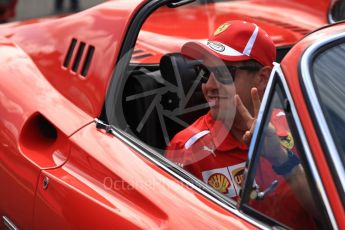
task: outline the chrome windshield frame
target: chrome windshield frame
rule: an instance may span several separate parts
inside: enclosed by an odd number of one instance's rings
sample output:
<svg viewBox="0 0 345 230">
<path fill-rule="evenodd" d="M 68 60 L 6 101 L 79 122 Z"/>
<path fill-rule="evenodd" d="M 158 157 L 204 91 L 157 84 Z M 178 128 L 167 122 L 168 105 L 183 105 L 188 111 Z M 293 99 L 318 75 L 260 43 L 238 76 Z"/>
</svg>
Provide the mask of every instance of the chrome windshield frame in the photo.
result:
<svg viewBox="0 0 345 230">
<path fill-rule="evenodd" d="M 278 63 L 274 63 L 274 66 L 265 92 L 259 112 L 255 129 L 253 134 L 251 143 L 249 147 L 248 158 L 248 164 L 246 167 L 246 172 L 248 173 L 243 184 L 244 188 L 250 186 L 250 182 L 251 180 L 247 181 L 248 177 L 252 172 L 250 171 L 253 166 L 257 153 L 255 153 L 260 140 L 260 135 L 263 131 L 262 130 L 265 122 L 264 118 L 269 106 L 270 99 L 275 89 L 276 82 L 278 81 L 283 85 L 283 90 L 286 95 L 290 105 L 292 117 L 302 144 L 304 152 L 306 156 L 307 162 L 306 162 L 309 168 L 317 189 L 323 202 L 331 224 L 333 229 L 338 229 L 338 226 L 334 217 L 334 214 L 331 207 L 323 184 L 311 151 L 301 122 L 298 115 L 295 104 L 293 100 L 282 70 Z M 241 201 L 241 207 L 243 204 Z"/>
<path fill-rule="evenodd" d="M 309 105 L 312 111 L 321 132 L 320 133 L 323 139 L 329 155 L 330 162 L 334 167 L 342 188 L 342 192 L 345 193 L 345 169 L 340 158 L 339 153 L 337 149 L 333 139 L 329 128 L 324 115 L 321 108 L 316 92 L 313 85 L 312 78 L 310 70 L 310 65 L 315 53 L 321 48 L 331 43 L 341 39 L 345 38 L 345 32 L 343 32 L 338 34 L 330 36 L 324 39 L 320 40 L 309 47 L 305 52 L 302 58 L 300 67 L 301 71 L 301 80 L 306 90 L 303 92 L 310 102 L 314 102 Z"/>
</svg>

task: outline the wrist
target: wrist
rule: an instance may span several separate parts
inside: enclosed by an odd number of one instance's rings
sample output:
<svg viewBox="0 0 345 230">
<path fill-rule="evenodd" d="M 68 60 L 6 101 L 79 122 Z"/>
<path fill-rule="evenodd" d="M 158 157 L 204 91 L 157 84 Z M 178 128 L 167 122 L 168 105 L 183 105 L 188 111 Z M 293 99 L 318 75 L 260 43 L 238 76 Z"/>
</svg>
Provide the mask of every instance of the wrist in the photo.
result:
<svg viewBox="0 0 345 230">
<path fill-rule="evenodd" d="M 293 169 L 298 165 L 300 164 L 300 160 L 298 156 L 293 153 L 289 150 L 288 152 L 287 150 L 287 158 L 283 163 L 279 162 L 278 164 L 272 164 L 272 168 L 273 170 L 276 174 L 284 176 L 290 174 Z"/>
</svg>

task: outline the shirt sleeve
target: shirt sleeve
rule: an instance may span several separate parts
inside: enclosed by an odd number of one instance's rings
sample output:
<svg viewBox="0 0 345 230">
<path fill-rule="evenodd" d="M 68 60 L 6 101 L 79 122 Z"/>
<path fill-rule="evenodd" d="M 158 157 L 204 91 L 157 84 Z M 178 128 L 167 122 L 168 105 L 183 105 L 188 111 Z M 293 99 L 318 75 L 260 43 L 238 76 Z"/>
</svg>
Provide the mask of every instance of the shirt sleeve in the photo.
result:
<svg viewBox="0 0 345 230">
<path fill-rule="evenodd" d="M 185 166 L 187 162 L 186 161 L 187 152 L 185 148 L 183 143 L 175 138 L 170 142 L 170 143 L 166 149 L 165 152 L 165 157 L 170 160 L 174 163 L 182 167 L 184 167 Z"/>
</svg>

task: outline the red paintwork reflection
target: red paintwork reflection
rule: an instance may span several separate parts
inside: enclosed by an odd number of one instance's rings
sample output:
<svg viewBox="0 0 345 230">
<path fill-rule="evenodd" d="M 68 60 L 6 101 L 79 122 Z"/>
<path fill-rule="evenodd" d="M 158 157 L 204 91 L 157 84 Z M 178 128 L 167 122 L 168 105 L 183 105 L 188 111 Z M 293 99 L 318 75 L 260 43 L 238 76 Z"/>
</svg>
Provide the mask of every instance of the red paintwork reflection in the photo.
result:
<svg viewBox="0 0 345 230">
<path fill-rule="evenodd" d="M 36 229 L 60 229 L 65 227 L 87 229 L 98 229 L 101 222 L 103 229 L 110 229 L 114 226 L 122 226 L 126 229 L 151 229 L 162 228 L 177 229 L 181 227 L 188 229 L 253 229 L 253 226 L 230 212 L 223 209 L 197 192 L 181 184 L 177 180 L 133 150 L 129 149 L 127 145 L 113 136 L 96 129 L 95 124 L 91 124 L 72 136 L 71 140 L 72 148 L 70 157 L 67 163 L 59 169 L 47 170 L 41 175 L 36 202 L 35 225 Z M 41 185 L 44 176 L 48 176 L 51 182 L 47 190 L 43 190 Z"/>
<path fill-rule="evenodd" d="M 299 2 L 289 1 L 230 1 L 214 4 L 193 4 L 174 9 L 163 7 L 151 15 L 145 23 L 139 35 L 137 43 L 135 48 L 136 52 L 133 56 L 132 63 L 158 63 L 162 54 L 174 52 L 179 52 L 182 45 L 188 41 L 193 40 L 200 40 L 207 39 L 211 33 L 213 33 L 217 27 L 225 21 L 237 19 L 250 21 L 255 23 L 268 32 L 277 46 L 282 46 L 295 44 L 299 40 L 305 35 L 319 27 L 328 23 L 327 18 L 328 1 L 319 1 L 317 5 L 311 8 L 307 3 L 304 5 Z"/>
<path fill-rule="evenodd" d="M 93 118 L 86 115 L 85 113 L 75 106 L 54 89 L 36 67 L 30 58 L 21 50 L 8 39 L 0 38 L 0 62 L 2 66 L 0 69 L 0 80 L 1 84 L 0 97 L 0 177 L 1 184 L 0 195 L 0 216 L 6 215 L 10 217 L 20 229 L 32 229 L 33 201 L 36 187 L 41 168 L 56 167 L 66 160 L 68 148 L 67 137 L 72 134 L 81 127 L 93 120 Z M 29 152 L 36 148 L 39 148 L 40 142 L 36 141 L 30 144 L 30 140 L 34 140 L 33 131 L 36 125 L 32 124 L 28 129 L 24 129 L 34 114 L 40 114 L 57 127 L 62 138 L 57 141 L 58 145 L 52 145 L 43 152 L 39 151 Z M 21 145 L 21 140 L 27 140 L 27 144 Z M 49 158 L 49 164 L 46 163 Z"/>
<path fill-rule="evenodd" d="M 52 85 L 65 97 L 87 113 L 93 117 L 97 117 L 101 112 L 105 98 L 106 90 L 112 74 L 119 51 L 122 46 L 123 38 L 132 16 L 144 1 L 140 0 L 133 1 L 110 1 L 76 14 L 54 20 L 45 20 L 38 24 L 16 24 L 12 24 L 3 28 L 6 32 L 0 32 L 14 42 L 30 56 L 39 70 Z M 85 52 L 89 46 L 95 47 L 93 58 L 86 77 L 80 75 L 81 70 L 86 57 L 86 51 L 81 57 L 80 64 L 76 71 L 72 70 L 73 64 L 76 59 L 77 51 L 81 42 L 85 43 Z M 63 65 L 66 55 L 72 39 L 77 39 L 77 45 L 72 56 L 72 60 L 66 69 Z"/>
</svg>

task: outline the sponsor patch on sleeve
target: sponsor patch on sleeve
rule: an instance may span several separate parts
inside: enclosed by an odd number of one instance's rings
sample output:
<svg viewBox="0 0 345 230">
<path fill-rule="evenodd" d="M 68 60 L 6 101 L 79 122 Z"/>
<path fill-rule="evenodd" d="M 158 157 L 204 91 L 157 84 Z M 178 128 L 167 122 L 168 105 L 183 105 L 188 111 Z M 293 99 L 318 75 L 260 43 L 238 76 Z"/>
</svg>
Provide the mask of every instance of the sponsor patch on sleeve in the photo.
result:
<svg viewBox="0 0 345 230">
<path fill-rule="evenodd" d="M 234 189 L 233 183 L 232 183 L 230 174 L 229 174 L 228 170 L 225 166 L 224 168 L 219 168 L 206 171 L 202 172 L 203 181 L 218 191 L 228 196 L 229 197 L 233 197 L 237 196 L 236 192 Z"/>
<path fill-rule="evenodd" d="M 243 162 L 241 163 L 236 165 L 230 166 L 228 167 L 229 173 L 230 171 L 231 178 L 234 183 L 235 191 L 236 189 L 237 194 L 239 194 L 241 187 L 241 185 L 243 181 L 245 165 L 245 162 Z"/>
<path fill-rule="evenodd" d="M 227 167 L 214 169 L 202 172 L 203 181 L 218 191 L 222 193 L 231 198 L 235 197 L 239 195 L 240 189 L 243 179 L 243 175 L 245 164 L 245 162 L 242 162 L 242 163 L 235 165 Z"/>
</svg>

